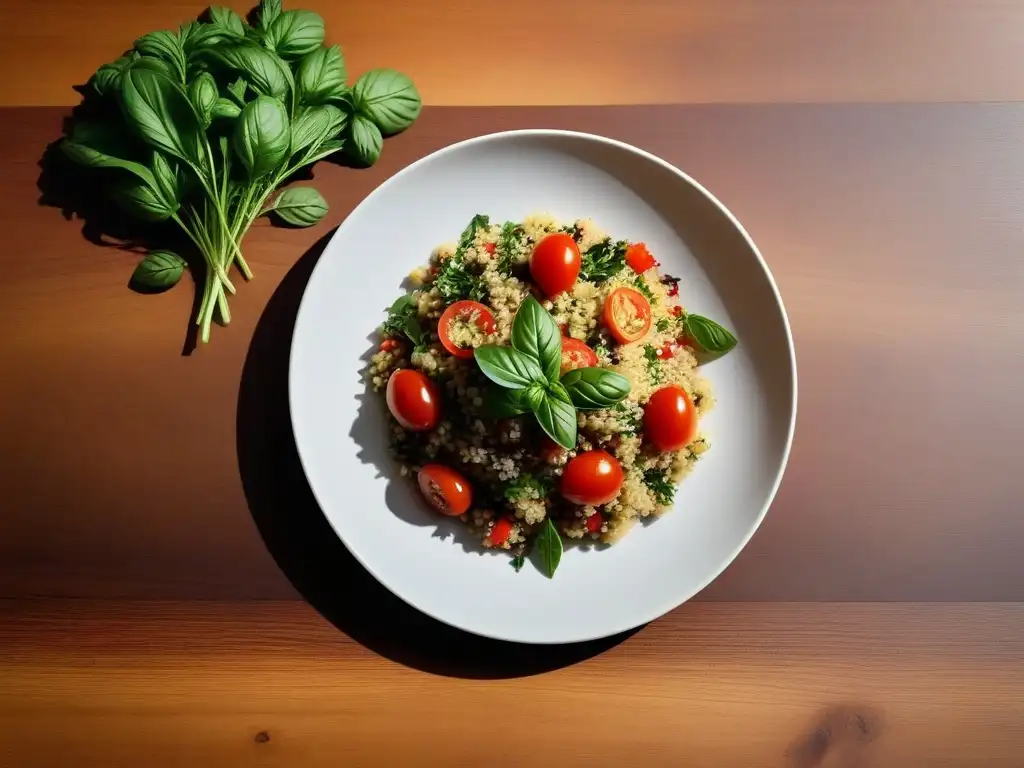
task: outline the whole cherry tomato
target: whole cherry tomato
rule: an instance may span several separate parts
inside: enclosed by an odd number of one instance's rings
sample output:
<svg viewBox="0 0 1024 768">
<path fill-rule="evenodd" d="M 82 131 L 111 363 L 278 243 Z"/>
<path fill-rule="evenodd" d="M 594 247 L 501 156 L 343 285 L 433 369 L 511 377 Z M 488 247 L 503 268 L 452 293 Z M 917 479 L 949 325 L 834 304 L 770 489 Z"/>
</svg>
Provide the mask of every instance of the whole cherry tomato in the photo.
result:
<svg viewBox="0 0 1024 768">
<path fill-rule="evenodd" d="M 683 448 L 694 439 L 697 429 L 697 417 L 693 402 L 686 390 L 676 385 L 669 385 L 659 389 L 654 393 L 645 407 L 644 420 L 644 436 L 658 451 L 674 451 Z"/>
<path fill-rule="evenodd" d="M 440 400 L 436 385 L 421 372 L 410 369 L 398 369 L 392 373 L 388 381 L 386 392 L 386 400 L 389 410 L 402 427 L 415 431 L 426 431 L 436 427 L 440 419 Z"/>
<path fill-rule="evenodd" d="M 579 454 L 569 461 L 565 468 L 562 476 L 560 490 L 563 497 L 574 504 L 597 506 L 611 502 L 618 494 L 624 481 L 624 473 L 618 461 L 610 454 L 601 450 L 593 450 Z"/>
<path fill-rule="evenodd" d="M 562 233 L 553 233 L 545 236 L 536 244 L 531 255 L 529 264 L 532 278 L 539 286 L 546 296 L 552 296 L 571 289 L 577 280 L 581 265 L 581 258 L 578 246 L 570 235 Z"/>
</svg>

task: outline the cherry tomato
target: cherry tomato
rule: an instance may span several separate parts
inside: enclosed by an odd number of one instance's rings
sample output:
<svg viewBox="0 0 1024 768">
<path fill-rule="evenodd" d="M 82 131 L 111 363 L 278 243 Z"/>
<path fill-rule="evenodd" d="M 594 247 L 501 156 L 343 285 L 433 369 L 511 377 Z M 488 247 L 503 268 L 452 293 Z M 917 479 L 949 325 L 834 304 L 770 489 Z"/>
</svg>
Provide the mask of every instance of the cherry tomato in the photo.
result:
<svg viewBox="0 0 1024 768">
<path fill-rule="evenodd" d="M 399 348 L 400 344 L 397 340 L 391 338 L 387 338 L 382 341 L 379 347 L 380 351 L 393 351 Z"/>
<path fill-rule="evenodd" d="M 683 448 L 696 437 L 697 419 L 694 404 L 688 393 L 681 386 L 669 385 L 656 390 L 645 407 L 644 420 L 644 434 L 653 446 L 660 451 L 674 451 Z"/>
<path fill-rule="evenodd" d="M 573 288 L 579 273 L 581 264 L 581 258 L 578 246 L 570 235 L 562 233 L 547 234 L 535 246 L 530 258 L 530 271 L 533 279 L 548 297 Z"/>
<path fill-rule="evenodd" d="M 490 545 L 494 547 L 500 547 L 506 542 L 513 530 L 513 523 L 508 517 L 502 517 L 495 522 L 489 535 Z"/>
<path fill-rule="evenodd" d="M 625 257 L 627 265 L 637 273 L 642 273 L 655 266 L 657 262 L 648 250 L 644 243 L 635 243 L 627 246 Z"/>
<path fill-rule="evenodd" d="M 594 450 L 579 454 L 568 462 L 562 476 L 560 489 L 562 496 L 572 503 L 596 506 L 608 503 L 617 496 L 624 480 L 624 474 L 618 461 L 610 454 L 601 450 Z"/>
<path fill-rule="evenodd" d="M 585 519 L 586 530 L 590 533 L 599 533 L 603 522 L 602 514 L 596 512 Z"/>
<path fill-rule="evenodd" d="M 467 512 L 472 502 L 472 491 L 468 482 L 462 475 L 446 466 L 438 464 L 430 464 L 422 467 L 418 474 L 418 483 L 421 491 L 426 499 L 437 511 L 450 516 L 458 516 Z"/>
<path fill-rule="evenodd" d="M 566 453 L 566 449 L 544 434 L 541 440 L 540 450 L 539 452 L 543 461 L 547 463 L 552 464 L 563 457 Z"/>
<path fill-rule="evenodd" d="M 469 321 L 475 312 L 477 313 L 476 322 L 481 331 L 487 334 L 492 334 L 495 330 L 495 321 L 492 313 L 485 305 L 474 301 L 465 300 L 456 302 L 448 307 L 442 315 L 438 324 L 438 335 L 442 344 L 449 353 L 458 358 L 468 359 L 474 357 L 474 351 L 472 347 L 460 347 L 453 342 L 449 335 L 451 324 L 457 320 Z"/>
<path fill-rule="evenodd" d="M 604 321 L 615 339 L 622 345 L 639 340 L 647 334 L 651 325 L 651 307 L 647 299 L 635 289 L 620 287 L 612 292 L 605 301 L 604 310 Z"/>
<path fill-rule="evenodd" d="M 410 369 L 400 369 L 393 372 L 388 381 L 386 392 L 386 400 L 390 411 L 400 425 L 407 429 L 415 431 L 426 431 L 436 427 L 440 419 L 440 400 L 436 385 L 421 372 Z"/>
<path fill-rule="evenodd" d="M 562 337 L 562 353 L 560 374 L 563 375 L 567 372 L 579 368 L 598 366 L 598 359 L 596 354 L 591 348 L 581 341 L 572 338 Z"/>
<path fill-rule="evenodd" d="M 496 243 L 486 243 L 484 247 L 487 252 L 492 255 L 496 252 Z"/>
</svg>

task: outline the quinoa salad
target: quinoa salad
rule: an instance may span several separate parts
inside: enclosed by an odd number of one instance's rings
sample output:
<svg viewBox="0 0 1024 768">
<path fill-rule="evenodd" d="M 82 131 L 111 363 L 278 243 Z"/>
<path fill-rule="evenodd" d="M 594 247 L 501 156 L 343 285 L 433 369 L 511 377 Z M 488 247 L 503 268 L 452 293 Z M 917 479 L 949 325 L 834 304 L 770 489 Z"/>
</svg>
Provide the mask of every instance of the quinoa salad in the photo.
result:
<svg viewBox="0 0 1024 768">
<path fill-rule="evenodd" d="M 531 555 L 549 578 L 558 567 L 565 542 L 614 544 L 639 520 L 655 518 L 670 510 L 678 485 L 710 447 L 699 421 L 715 404 L 713 391 L 701 374 L 701 364 L 734 348 L 736 337 L 713 320 L 687 312 L 680 300 L 681 281 L 660 271 L 660 265 L 644 243 L 615 240 L 588 218 L 565 223 L 545 214 L 534 214 L 519 222 L 493 223 L 486 214 L 475 216 L 456 241 L 437 246 L 427 264 L 409 274 L 413 290 L 395 300 L 381 329 L 382 340 L 365 373 L 371 388 L 382 394 L 389 412 L 390 443 L 402 476 L 416 481 L 426 501 L 439 513 L 460 519 L 482 547 L 507 551 L 517 572 Z"/>
</svg>

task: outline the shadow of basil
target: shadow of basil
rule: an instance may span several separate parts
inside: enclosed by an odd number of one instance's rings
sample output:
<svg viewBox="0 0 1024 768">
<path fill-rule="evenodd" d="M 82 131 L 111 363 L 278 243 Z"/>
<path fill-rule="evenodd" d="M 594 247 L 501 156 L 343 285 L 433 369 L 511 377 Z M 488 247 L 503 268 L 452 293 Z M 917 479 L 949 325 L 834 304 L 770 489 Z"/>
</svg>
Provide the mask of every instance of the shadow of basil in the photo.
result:
<svg viewBox="0 0 1024 768">
<path fill-rule="evenodd" d="M 537 646 L 497 641 L 466 633 L 426 616 L 388 591 L 355 560 L 334 532 L 318 506 L 301 467 L 292 431 L 288 402 L 288 369 L 292 333 L 300 300 L 313 269 L 334 232 L 323 236 L 292 268 L 270 300 L 257 325 L 243 368 L 237 410 L 236 433 L 238 459 L 243 486 L 252 516 L 271 555 L 299 593 L 332 624 L 365 647 L 391 660 L 431 673 L 466 678 L 501 678 L 525 676 L 550 671 L 582 661 L 617 645 L 637 630 L 590 642 L 550 646 Z"/>
</svg>

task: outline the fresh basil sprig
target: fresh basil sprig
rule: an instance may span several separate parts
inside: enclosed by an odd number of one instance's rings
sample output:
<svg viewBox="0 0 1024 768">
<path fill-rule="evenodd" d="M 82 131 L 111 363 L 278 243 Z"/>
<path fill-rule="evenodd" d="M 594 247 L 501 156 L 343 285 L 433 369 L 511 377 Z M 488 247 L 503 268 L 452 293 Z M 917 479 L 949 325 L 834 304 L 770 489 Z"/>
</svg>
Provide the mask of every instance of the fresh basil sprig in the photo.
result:
<svg viewBox="0 0 1024 768">
<path fill-rule="evenodd" d="M 414 344 L 414 351 L 422 351 L 426 349 L 427 336 L 416 317 L 415 303 L 411 296 L 403 295 L 392 304 L 388 311 L 388 317 L 381 329 L 385 335 L 394 336 L 404 335 Z"/>
<path fill-rule="evenodd" d="M 686 314 L 683 319 L 683 328 L 686 334 L 703 350 L 712 353 L 723 354 L 733 349 L 738 343 L 734 335 L 718 323 L 705 317 L 694 314 Z"/>
<path fill-rule="evenodd" d="M 482 372 L 499 387 L 488 393 L 485 405 L 486 412 L 495 418 L 505 418 L 533 411 L 540 426 L 556 443 L 569 450 L 575 448 L 577 432 L 577 409 L 592 409 L 610 407 L 623 400 L 630 391 L 629 380 L 614 372 L 595 367 L 577 369 L 560 378 L 562 340 L 559 329 L 553 318 L 533 296 L 527 296 L 514 317 L 511 335 L 512 346 L 483 345 L 475 349 L 474 356 Z"/>
<path fill-rule="evenodd" d="M 540 558 L 544 573 L 551 579 L 559 565 L 563 550 L 563 543 L 550 517 L 548 516 L 537 535 L 534 546 Z"/>
<path fill-rule="evenodd" d="M 67 124 L 63 150 L 71 161 L 89 168 L 111 169 L 105 192 L 130 215 L 149 222 L 172 222 L 183 230 L 205 263 L 205 280 L 196 279 L 202 291 L 196 322 L 200 341 L 207 342 L 215 312 L 225 326 L 230 318 L 226 297 L 236 292 L 229 273 L 235 265 L 246 280 L 252 275 L 241 251 L 241 241 L 256 218 L 271 212 L 292 226 L 310 226 L 327 214 L 327 203 L 316 191 L 305 187 L 273 197 L 277 189 L 302 169 L 344 148 L 366 165 L 374 164 L 381 153 L 382 137 L 408 128 L 420 113 L 420 96 L 409 78 L 391 69 L 376 69 L 364 75 L 350 89 L 340 46 L 325 46 L 324 19 L 307 10 L 283 10 L 281 0 L 262 0 L 251 25 L 234 10 L 214 6 L 199 20 L 139 36 L 132 50 L 98 69 L 83 92 L 86 101 Z M 132 283 L 158 279 L 165 286 L 180 265 L 161 256 L 144 262 Z M 411 323 L 402 333 L 416 335 Z M 152 272 L 153 264 L 171 264 Z"/>
</svg>

